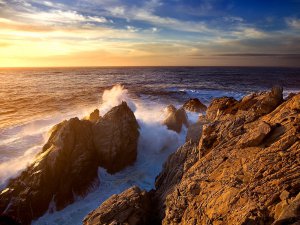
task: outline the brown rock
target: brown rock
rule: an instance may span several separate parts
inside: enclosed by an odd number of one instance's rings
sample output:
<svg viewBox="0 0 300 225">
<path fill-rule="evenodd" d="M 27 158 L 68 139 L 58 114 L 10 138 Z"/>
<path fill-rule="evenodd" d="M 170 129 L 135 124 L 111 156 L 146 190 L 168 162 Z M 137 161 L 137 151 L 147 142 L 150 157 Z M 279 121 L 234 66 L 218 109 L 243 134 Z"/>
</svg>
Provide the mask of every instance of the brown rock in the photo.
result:
<svg viewBox="0 0 300 225">
<path fill-rule="evenodd" d="M 257 123 L 252 123 L 252 129 L 249 129 L 249 132 L 245 133 L 241 138 L 238 143 L 239 144 L 244 147 L 258 146 L 263 140 L 271 131 L 271 129 L 270 125 L 265 122 L 262 121 Z"/>
<path fill-rule="evenodd" d="M 295 198 L 288 201 L 284 200 L 280 203 L 278 204 L 276 208 L 277 208 L 278 212 L 277 213 L 277 217 L 275 221 L 274 220 L 273 225 L 279 225 L 292 224 L 296 224 L 300 222 L 300 191 L 299 193 Z M 279 204 L 280 206 L 280 210 L 278 206 Z"/>
<path fill-rule="evenodd" d="M 186 138 L 186 142 L 190 141 L 194 143 L 199 143 L 199 142 L 202 132 L 203 123 L 201 122 L 197 122 L 194 124 L 189 125 Z"/>
<path fill-rule="evenodd" d="M 236 104 L 237 102 L 238 101 L 231 97 L 224 97 L 220 98 L 217 98 L 213 100 L 207 109 L 206 114 L 207 119 L 211 121 L 212 121 L 219 117 L 223 112 L 224 111 L 228 108 Z"/>
<path fill-rule="evenodd" d="M 92 122 L 97 122 L 100 118 L 100 113 L 98 109 L 95 109 L 89 116 L 88 120 L 90 120 Z"/>
<path fill-rule="evenodd" d="M 214 99 L 210 105 L 207 110 L 207 119 L 211 121 L 218 120 L 225 120 L 231 117 L 243 117 L 247 122 L 251 122 L 258 118 L 258 117 L 262 116 L 271 112 L 279 105 L 283 102 L 283 96 L 281 87 L 275 87 L 269 92 L 256 93 L 246 96 L 241 100 L 237 101 L 232 98 L 225 97 Z"/>
<path fill-rule="evenodd" d="M 134 163 L 136 159 L 137 155 L 137 147 L 139 134 L 138 130 L 139 126 L 133 113 L 127 105 L 126 102 L 122 102 L 122 104 L 118 106 L 111 109 L 108 113 L 93 126 L 93 138 L 96 150 L 98 154 L 98 158 L 100 159 L 100 165 L 105 168 L 106 168 L 109 173 L 114 173 L 119 171 L 125 167 Z"/>
<path fill-rule="evenodd" d="M 191 99 L 184 103 L 183 108 L 188 111 L 195 112 L 199 112 L 197 113 L 204 112 L 205 112 L 207 108 L 199 99 L 195 98 L 194 98 L 192 99 Z"/>
<path fill-rule="evenodd" d="M 140 190 L 138 187 L 135 186 L 129 189 L 128 189 L 120 194 L 111 196 L 110 198 L 103 203 L 96 209 L 87 215 L 83 222 L 84 225 L 96 225 L 117 224 L 142 225 L 151 224 L 152 217 L 156 217 L 152 213 L 152 204 L 150 194 L 145 191 Z"/>
<path fill-rule="evenodd" d="M 184 109 L 182 108 L 181 108 L 177 110 L 173 105 L 169 105 L 166 110 L 167 111 L 167 115 L 165 120 L 164 120 L 163 124 L 167 126 L 168 129 L 176 131 L 178 133 L 180 133 L 181 130 L 183 125 L 186 125 L 184 126 L 188 127 L 188 121 L 186 113 Z"/>
<path fill-rule="evenodd" d="M 37 155 L 34 162 L 16 178 L 12 179 L 5 190 L 0 193 L 0 211 L 21 220 L 23 224 L 30 224 L 31 220 L 37 218 L 47 211 L 52 198 L 58 210 L 63 208 L 70 203 L 74 201 L 74 195 L 84 195 L 90 186 L 97 177 L 97 169 L 99 164 L 93 144 L 92 137 L 92 124 L 88 121 L 81 121 L 77 118 L 73 118 L 68 121 L 65 121 L 55 126 L 51 135 L 48 141 L 43 148 L 42 152 Z"/>
<path fill-rule="evenodd" d="M 181 156 L 182 147 L 166 162 L 164 168 L 157 181 L 156 190 L 158 206 L 161 212 L 162 224 L 240 224 L 292 224 L 299 221 L 300 164 L 299 158 L 300 150 L 300 93 L 285 102 L 282 102 L 282 91 L 279 87 L 269 92 L 251 95 L 238 102 L 223 98 L 224 107 L 217 113 L 216 101 L 212 106 L 209 117 L 212 123 L 204 125 L 199 147 L 199 152 L 189 153 L 190 157 L 184 157 L 176 162 L 181 164 L 173 167 L 175 155 Z M 192 151 L 193 147 L 186 145 L 185 152 Z M 184 168 L 188 162 L 187 170 L 177 168 Z M 195 157 L 195 154 L 200 154 L 200 157 Z"/>
<path fill-rule="evenodd" d="M 95 124 L 87 120 L 81 120 L 74 118 L 56 125 L 52 130 L 52 134 L 40 153 L 36 157 L 34 162 L 17 177 L 9 181 L 8 185 L 0 194 L 0 214 L 4 213 L 9 216 L 15 217 L 25 225 L 44 214 L 48 209 L 50 202 L 53 201 L 58 211 L 74 201 L 74 196 L 84 196 L 89 190 L 93 186 L 98 183 L 97 174 L 99 165 L 114 171 L 119 170 L 128 165 L 132 164 L 135 159 L 137 150 L 138 126 L 133 114 L 124 102 L 119 106 L 115 107 Z M 105 156 L 106 152 L 110 156 Z"/>
</svg>

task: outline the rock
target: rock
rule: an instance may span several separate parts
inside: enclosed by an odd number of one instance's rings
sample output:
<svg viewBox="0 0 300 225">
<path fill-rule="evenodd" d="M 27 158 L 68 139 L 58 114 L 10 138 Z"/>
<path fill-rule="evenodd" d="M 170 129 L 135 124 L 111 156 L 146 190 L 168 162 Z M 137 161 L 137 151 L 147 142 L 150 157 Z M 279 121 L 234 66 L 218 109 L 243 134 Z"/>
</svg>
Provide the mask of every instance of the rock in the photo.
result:
<svg viewBox="0 0 300 225">
<path fill-rule="evenodd" d="M 16 178 L 10 180 L 7 187 L 0 195 L 0 211 L 17 218 L 24 224 L 29 224 L 31 220 L 37 218 L 47 211 L 51 201 L 53 201 L 58 211 L 74 201 L 74 195 L 84 195 L 88 189 L 95 180 L 97 176 L 97 169 L 99 164 L 93 144 L 92 135 L 92 124 L 88 121 L 81 121 L 76 117 L 55 126 L 51 135 L 48 141 L 44 146 L 42 151 L 36 157 L 35 161 Z"/>
<path fill-rule="evenodd" d="M 241 138 L 238 143 L 239 144 L 243 147 L 245 147 L 258 146 L 263 140 L 271 131 L 271 129 L 270 125 L 263 121 L 258 123 L 253 123 L 252 126 L 253 126 L 252 129 L 249 129 L 249 132 L 245 133 Z"/>
<path fill-rule="evenodd" d="M 258 117 L 262 116 L 271 112 L 278 106 L 283 102 L 283 96 L 281 87 L 275 87 L 269 92 L 256 93 L 245 96 L 242 100 L 238 101 L 232 98 L 225 97 L 214 99 L 207 109 L 207 119 L 211 121 L 220 120 L 228 120 L 229 117 L 243 117 L 246 121 L 244 122 L 251 122 L 258 118 Z"/>
<path fill-rule="evenodd" d="M 197 122 L 194 124 L 189 125 L 186 138 L 186 142 L 190 141 L 194 143 L 198 144 L 201 136 L 202 132 L 203 123 L 201 122 Z"/>
<path fill-rule="evenodd" d="M 8 185 L 0 194 L 0 212 L 18 219 L 25 225 L 44 214 L 48 209 L 51 201 L 55 206 L 56 210 L 60 210 L 74 201 L 75 196 L 84 196 L 93 186 L 98 184 L 98 179 L 97 172 L 99 166 L 115 171 L 131 164 L 135 158 L 137 150 L 138 126 L 134 116 L 125 102 L 120 105 L 115 107 L 96 123 L 86 120 L 81 120 L 74 118 L 56 125 L 52 130 L 52 134 L 40 153 L 36 157 L 34 162 L 30 165 L 17 177 L 9 181 Z M 110 156 L 105 156 L 106 152 Z M 117 157 L 124 157 L 120 159 Z"/>
<path fill-rule="evenodd" d="M 184 109 L 182 108 L 181 108 L 177 110 L 173 105 L 169 105 L 166 110 L 167 111 L 167 115 L 165 120 L 164 120 L 163 124 L 167 126 L 168 129 L 176 131 L 179 134 L 182 128 L 182 125 L 186 125 L 184 126 L 188 127 L 188 121 L 186 113 Z"/>
<path fill-rule="evenodd" d="M 100 118 L 100 113 L 98 109 L 95 109 L 89 116 L 88 120 L 92 122 L 97 122 Z"/>
<path fill-rule="evenodd" d="M 299 193 L 300 189 L 300 163 L 299 159 L 300 149 L 300 93 L 283 103 L 281 88 L 276 88 L 271 91 L 251 95 L 238 102 L 227 98 L 221 100 L 222 109 L 218 112 L 215 101 L 207 112 L 210 122 L 204 125 L 199 147 L 194 151 L 193 145 L 185 145 L 177 150 L 167 161 L 156 182 L 156 202 L 163 224 L 231 224 L 235 225 L 250 224 L 296 224 L 300 219 Z"/>
<path fill-rule="evenodd" d="M 96 209 L 87 215 L 83 221 L 83 225 L 96 225 L 117 224 L 142 225 L 151 224 L 152 217 L 156 217 L 152 213 L 152 204 L 150 194 L 145 191 L 140 190 L 138 187 L 135 186 L 128 189 L 120 194 L 112 196 L 104 202 Z"/>
<path fill-rule="evenodd" d="M 113 108 L 100 120 L 93 126 L 93 138 L 96 150 L 98 154 L 98 158 L 100 159 L 100 165 L 105 168 L 106 168 L 109 173 L 114 173 L 119 171 L 127 166 L 132 164 L 135 162 L 137 155 L 137 147 L 139 134 L 138 130 L 139 126 L 133 113 L 127 105 L 125 101 L 119 106 Z"/>
<path fill-rule="evenodd" d="M 20 223 L 15 219 L 9 216 L 5 215 L 0 215 L 0 224 L 3 225 L 21 225 L 21 223 Z"/>
<path fill-rule="evenodd" d="M 188 111 L 195 112 L 199 112 L 197 113 L 204 112 L 205 112 L 207 108 L 199 99 L 195 98 L 194 98 L 192 99 L 191 99 L 184 103 L 183 108 Z"/>
<path fill-rule="evenodd" d="M 299 224 L 300 220 L 300 191 L 299 193 L 294 199 L 290 199 L 289 201 L 284 200 L 280 203 L 277 205 L 276 209 L 277 207 L 278 212 L 276 212 L 275 216 L 276 220 L 272 223 L 272 225 L 276 225 L 295 224 Z M 278 206 L 278 205 L 282 205 L 279 207 Z"/>
<path fill-rule="evenodd" d="M 207 109 L 206 114 L 206 118 L 211 121 L 215 120 L 218 117 L 223 113 L 226 109 L 231 107 L 237 103 L 237 102 L 238 101 L 231 97 L 223 97 L 219 98 L 216 98 L 212 101 Z"/>
<path fill-rule="evenodd" d="M 179 183 L 181 179 L 184 174 L 197 160 L 198 153 L 197 146 L 190 141 L 189 141 L 182 146 L 174 153 L 169 156 L 167 161 L 164 163 L 162 171 L 156 178 L 155 183 L 156 190 L 155 195 L 156 200 L 158 205 L 160 206 L 158 210 L 161 216 L 165 214 L 165 201 L 168 194 L 172 192 L 174 187 Z"/>
</svg>

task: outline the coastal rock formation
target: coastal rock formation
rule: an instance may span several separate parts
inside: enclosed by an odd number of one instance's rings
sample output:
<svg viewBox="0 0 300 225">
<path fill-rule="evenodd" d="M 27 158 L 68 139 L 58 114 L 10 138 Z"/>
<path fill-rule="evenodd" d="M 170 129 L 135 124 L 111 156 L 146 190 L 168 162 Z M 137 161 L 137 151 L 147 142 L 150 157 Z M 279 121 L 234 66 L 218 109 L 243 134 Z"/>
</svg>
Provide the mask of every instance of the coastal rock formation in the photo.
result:
<svg viewBox="0 0 300 225">
<path fill-rule="evenodd" d="M 195 98 L 191 99 L 188 100 L 188 101 L 184 103 L 183 108 L 188 111 L 202 113 L 200 112 L 204 112 L 208 109 L 207 108 L 199 99 Z"/>
<path fill-rule="evenodd" d="M 281 93 L 274 94 L 274 89 L 270 92 L 255 94 L 238 102 L 232 101 L 215 116 L 211 117 L 212 123 L 204 126 L 199 148 L 198 158 L 183 175 L 176 185 L 168 185 L 157 183 L 156 188 L 157 195 L 160 199 L 160 192 L 167 188 L 169 193 L 158 207 L 165 213 L 161 216 L 164 224 L 291 224 L 300 218 L 298 195 L 300 191 L 300 163 L 299 159 L 300 149 L 300 93 L 282 104 Z M 248 111 L 244 111 L 244 102 L 248 102 L 246 107 Z M 222 102 L 229 102 L 222 99 L 213 102 Z M 252 122 L 244 122 L 251 118 Z M 179 150 L 174 154 L 181 154 Z M 184 162 L 189 161 L 188 156 Z M 212 112 L 216 110 L 207 109 Z M 226 115 L 228 111 L 231 115 Z M 162 173 L 166 173 L 165 168 Z"/>
<path fill-rule="evenodd" d="M 188 126 L 188 119 L 185 110 L 182 108 L 181 108 L 177 110 L 173 105 L 169 105 L 166 109 L 167 113 L 166 118 L 163 123 L 165 125 L 166 125 L 169 130 L 172 130 L 178 132 L 176 133 L 180 133 L 181 129 L 184 124 L 187 128 Z"/>
<path fill-rule="evenodd" d="M 100 113 L 98 109 L 95 109 L 89 116 L 88 120 L 92 122 L 97 122 L 100 118 Z"/>
<path fill-rule="evenodd" d="M 105 168 L 106 168 L 108 172 L 113 173 L 120 171 L 122 168 L 135 162 L 137 155 L 137 141 L 139 136 L 139 132 L 138 130 L 139 126 L 133 113 L 127 105 L 125 101 L 117 107 L 115 107 L 108 112 L 102 119 L 97 122 L 93 128 L 93 137 L 95 145 L 100 161 L 100 165 Z"/>
<path fill-rule="evenodd" d="M 118 224 L 126 224 L 130 225 L 151 224 L 152 218 L 153 217 L 151 205 L 151 199 L 150 194 L 145 191 L 140 190 L 138 187 L 135 186 L 119 194 L 111 196 L 108 200 L 101 204 L 101 206 L 92 212 L 87 215 L 83 222 L 84 225 L 95 225 Z"/>
<path fill-rule="evenodd" d="M 203 129 L 199 143 L 187 142 L 168 158 L 163 167 L 162 171 L 156 180 L 154 193 L 152 199 L 155 204 L 153 208 L 156 212 L 153 216 L 158 216 L 163 224 L 231 224 L 235 225 L 258 224 L 299 224 L 300 218 L 300 93 L 283 102 L 281 88 L 274 88 L 272 91 L 252 94 L 239 101 L 225 97 L 213 100 L 208 109 L 206 118 L 209 123 L 203 125 Z M 101 213 L 108 213 L 115 212 L 116 208 L 107 206 Z M 125 199 L 120 204 L 125 204 Z"/>
<path fill-rule="evenodd" d="M 120 170 L 126 166 L 131 164 L 135 158 L 129 156 L 137 154 L 138 128 L 134 115 L 129 108 L 126 103 L 122 104 L 112 109 L 102 118 L 100 118 L 96 124 L 88 120 L 81 120 L 74 118 L 56 125 L 52 130 L 52 134 L 40 153 L 36 157 L 34 162 L 17 177 L 9 181 L 7 188 L 0 193 L 0 212 L 18 219 L 24 224 L 29 224 L 31 220 L 40 217 L 48 210 L 51 201 L 58 211 L 73 202 L 75 195 L 84 196 L 93 185 L 97 184 L 97 171 L 99 166 L 109 169 L 116 168 Z M 101 158 L 108 150 L 113 149 L 113 152 L 109 151 L 110 156 L 114 154 L 118 156 L 126 154 L 129 158 L 118 159 L 112 156 L 109 160 Z M 103 141 L 98 135 L 103 136 L 105 132 L 114 134 L 109 136 L 110 140 Z M 123 133 L 126 128 L 132 129 L 132 131 Z M 106 125 L 101 127 L 98 123 Z M 117 162 L 121 164 L 116 166 Z"/>
</svg>

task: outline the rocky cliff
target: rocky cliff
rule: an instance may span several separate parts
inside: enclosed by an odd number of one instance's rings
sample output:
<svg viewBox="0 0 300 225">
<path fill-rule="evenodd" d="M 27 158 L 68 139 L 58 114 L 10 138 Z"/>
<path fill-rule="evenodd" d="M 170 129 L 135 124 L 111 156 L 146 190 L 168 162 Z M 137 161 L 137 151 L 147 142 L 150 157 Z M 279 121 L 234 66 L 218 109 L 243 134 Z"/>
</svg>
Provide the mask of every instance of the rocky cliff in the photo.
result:
<svg viewBox="0 0 300 225">
<path fill-rule="evenodd" d="M 239 101 L 232 98 L 224 97 L 213 100 L 207 110 L 204 123 L 198 125 L 201 140 L 197 142 L 190 140 L 169 157 L 165 163 L 162 171 L 156 180 L 156 189 L 151 194 L 155 212 L 151 214 L 162 224 L 230 224 L 238 225 L 255 224 L 300 224 L 300 93 L 293 96 L 284 101 L 282 95 L 282 89 L 277 87 L 268 92 L 256 93 L 245 97 Z M 106 202 L 96 210 L 98 218 L 115 210 L 128 199 L 117 198 L 121 202 L 115 203 L 112 199 L 106 200 L 111 203 L 110 208 Z M 101 224 L 109 224 L 98 220 L 92 225 Z M 115 215 L 115 221 L 119 221 L 117 212 Z M 136 224 L 129 221 L 120 224 Z M 90 221 L 90 214 L 84 221 Z M 119 195 L 124 196 L 128 191 Z M 139 214 L 143 219 L 143 214 Z"/>
<path fill-rule="evenodd" d="M 97 171 L 99 166 L 106 168 L 110 172 L 116 172 L 131 164 L 135 161 L 137 154 L 137 144 L 139 135 L 138 124 L 134 115 L 125 102 L 111 109 L 107 114 L 102 117 L 99 116 L 99 111 L 95 110 L 88 119 L 79 120 L 78 118 L 73 118 L 56 125 L 52 130 L 52 134 L 40 153 L 36 157 L 35 161 L 30 165 L 17 177 L 9 181 L 7 188 L 0 193 L 0 212 L 18 219 L 24 224 L 29 224 L 32 220 L 41 216 L 49 209 L 50 202 L 58 211 L 74 201 L 75 196 L 84 196 L 94 185 L 98 183 Z"/>
</svg>

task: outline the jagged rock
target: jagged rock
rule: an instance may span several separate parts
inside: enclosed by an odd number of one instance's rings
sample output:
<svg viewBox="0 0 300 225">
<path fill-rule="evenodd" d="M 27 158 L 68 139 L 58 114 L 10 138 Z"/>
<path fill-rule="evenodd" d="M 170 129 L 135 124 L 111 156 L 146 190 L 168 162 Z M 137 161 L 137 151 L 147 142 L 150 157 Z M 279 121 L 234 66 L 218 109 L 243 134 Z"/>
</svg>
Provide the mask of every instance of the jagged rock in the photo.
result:
<svg viewBox="0 0 300 225">
<path fill-rule="evenodd" d="M 88 188 L 97 176 L 98 161 L 95 157 L 95 152 L 92 139 L 92 124 L 88 121 L 81 121 L 77 118 L 73 118 L 68 121 L 65 121 L 55 126 L 48 141 L 44 146 L 42 151 L 36 157 L 34 162 L 16 178 L 10 180 L 7 188 L 2 191 L 0 195 L 0 212 L 4 212 L 8 215 L 14 216 L 21 220 L 23 224 L 29 224 L 31 220 L 40 216 L 47 211 L 50 202 L 53 200 L 58 210 L 63 208 L 74 200 L 74 194 L 79 195 L 84 195 Z"/>
<path fill-rule="evenodd" d="M 179 134 L 182 128 L 182 125 L 186 125 L 184 126 L 188 127 L 188 121 L 186 113 L 184 109 L 182 108 L 181 108 L 177 110 L 173 105 L 169 105 L 166 110 L 167 111 L 167 115 L 166 118 L 163 123 L 165 125 L 169 128 L 168 129 L 176 131 Z"/>
<path fill-rule="evenodd" d="M 112 108 L 102 119 L 97 122 L 93 128 L 93 132 L 95 147 L 97 151 L 101 166 L 107 169 L 108 172 L 113 173 L 118 172 L 126 166 L 131 164 L 135 162 L 137 155 L 137 147 L 139 134 L 138 130 L 139 126 L 133 113 L 127 105 L 126 102 L 122 102 L 122 104 L 117 107 Z"/>
<path fill-rule="evenodd" d="M 215 119 L 223 113 L 226 109 L 231 107 L 237 103 L 237 102 L 238 101 L 231 97 L 223 97 L 219 98 L 216 98 L 212 101 L 207 109 L 206 114 L 206 118 L 211 121 L 215 120 Z"/>
<path fill-rule="evenodd" d="M 120 194 L 114 195 L 109 198 L 96 209 L 87 215 L 83 221 L 83 225 L 96 225 L 117 224 L 142 225 L 151 224 L 152 218 L 156 216 L 152 214 L 152 204 L 150 194 L 145 191 L 140 190 L 138 187 L 135 186 L 128 189 Z"/>
<path fill-rule="evenodd" d="M 98 109 L 95 109 L 89 116 L 88 120 L 90 120 L 92 122 L 97 122 L 100 118 L 100 113 Z"/>
<path fill-rule="evenodd" d="M 160 174 L 156 177 L 155 186 L 156 187 L 155 198 L 159 206 L 158 209 L 160 215 L 163 215 L 165 210 L 165 203 L 166 198 L 173 190 L 173 189 L 180 181 L 185 172 L 197 161 L 198 157 L 198 153 L 197 146 L 190 141 L 188 141 L 182 146 L 174 153 L 169 156 L 167 161 L 164 163 L 163 168 Z"/>
<path fill-rule="evenodd" d="M 244 224 L 292 224 L 299 220 L 300 163 L 299 159 L 300 149 L 300 93 L 285 102 L 282 102 L 281 88 L 270 91 L 246 97 L 242 101 L 227 105 L 224 110 L 217 113 L 217 109 L 209 116 L 212 123 L 204 125 L 199 147 L 190 157 L 182 157 L 183 160 L 173 160 L 175 155 L 181 156 L 182 148 L 178 149 L 166 162 L 163 170 L 157 179 L 156 194 L 158 207 L 163 224 Z M 185 152 L 192 151 L 193 146 L 186 146 Z M 187 170 L 181 170 L 177 168 L 184 168 L 188 162 Z"/>
<path fill-rule="evenodd" d="M 52 201 L 58 211 L 73 202 L 76 195 L 83 196 L 88 192 L 89 188 L 98 182 L 97 177 L 97 173 L 99 165 L 104 166 L 108 169 L 113 168 L 121 169 L 132 163 L 132 154 L 136 154 L 137 148 L 138 128 L 137 123 L 133 114 L 124 102 L 122 105 L 115 107 L 95 124 L 87 120 L 81 120 L 74 118 L 56 125 L 52 130 L 52 134 L 40 153 L 36 157 L 34 162 L 30 165 L 17 177 L 9 181 L 7 188 L 0 193 L 0 213 L 15 217 L 20 220 L 23 224 L 30 224 L 31 220 L 39 217 L 45 213 L 48 209 L 50 203 Z M 114 146 L 114 152 L 123 152 L 118 155 L 125 155 L 129 158 L 117 159 L 112 157 L 110 163 L 114 165 L 108 165 L 106 159 L 101 159 L 104 153 L 100 154 L 99 151 L 105 152 L 110 146 Z M 109 144 L 105 142 L 99 143 L 97 138 L 98 132 L 101 134 L 114 132 L 114 135 L 110 135 Z M 106 125 L 101 128 L 98 123 Z M 121 163 L 121 166 L 115 166 L 116 163 Z M 124 128 L 133 129 L 124 131 Z M 129 136 L 133 133 L 136 136 Z M 118 131 L 127 133 L 126 135 Z"/>
<path fill-rule="evenodd" d="M 251 122 L 263 115 L 267 114 L 271 112 L 279 105 L 283 102 L 283 96 L 281 87 L 274 87 L 271 91 L 267 92 L 258 93 L 254 93 L 244 97 L 242 100 L 238 101 L 232 98 L 225 97 L 214 99 L 210 105 L 207 110 L 207 119 L 211 121 L 220 120 L 227 120 L 231 117 L 236 117 L 244 118 L 246 122 Z"/>
<path fill-rule="evenodd" d="M 271 129 L 270 125 L 265 122 L 262 121 L 257 123 L 252 123 L 252 130 L 250 127 L 249 131 L 242 136 L 238 143 L 239 144 L 244 147 L 258 146 L 263 140 L 271 131 Z"/>
<path fill-rule="evenodd" d="M 286 198 L 276 205 L 275 210 L 275 220 L 272 225 L 279 225 L 292 224 L 296 224 L 300 223 L 300 191 L 297 196 L 294 198 L 288 199 Z"/>
<path fill-rule="evenodd" d="M 199 142 L 202 132 L 203 123 L 201 122 L 197 122 L 194 124 L 190 124 L 188 128 L 186 139 L 186 143 L 188 141 L 190 141 L 194 143 L 199 143 Z"/>
<path fill-rule="evenodd" d="M 205 112 L 207 108 L 199 99 L 195 98 L 191 99 L 188 100 L 188 101 L 184 103 L 183 108 L 188 111 L 195 112 L 199 112 L 197 113 L 204 112 Z"/>
</svg>

